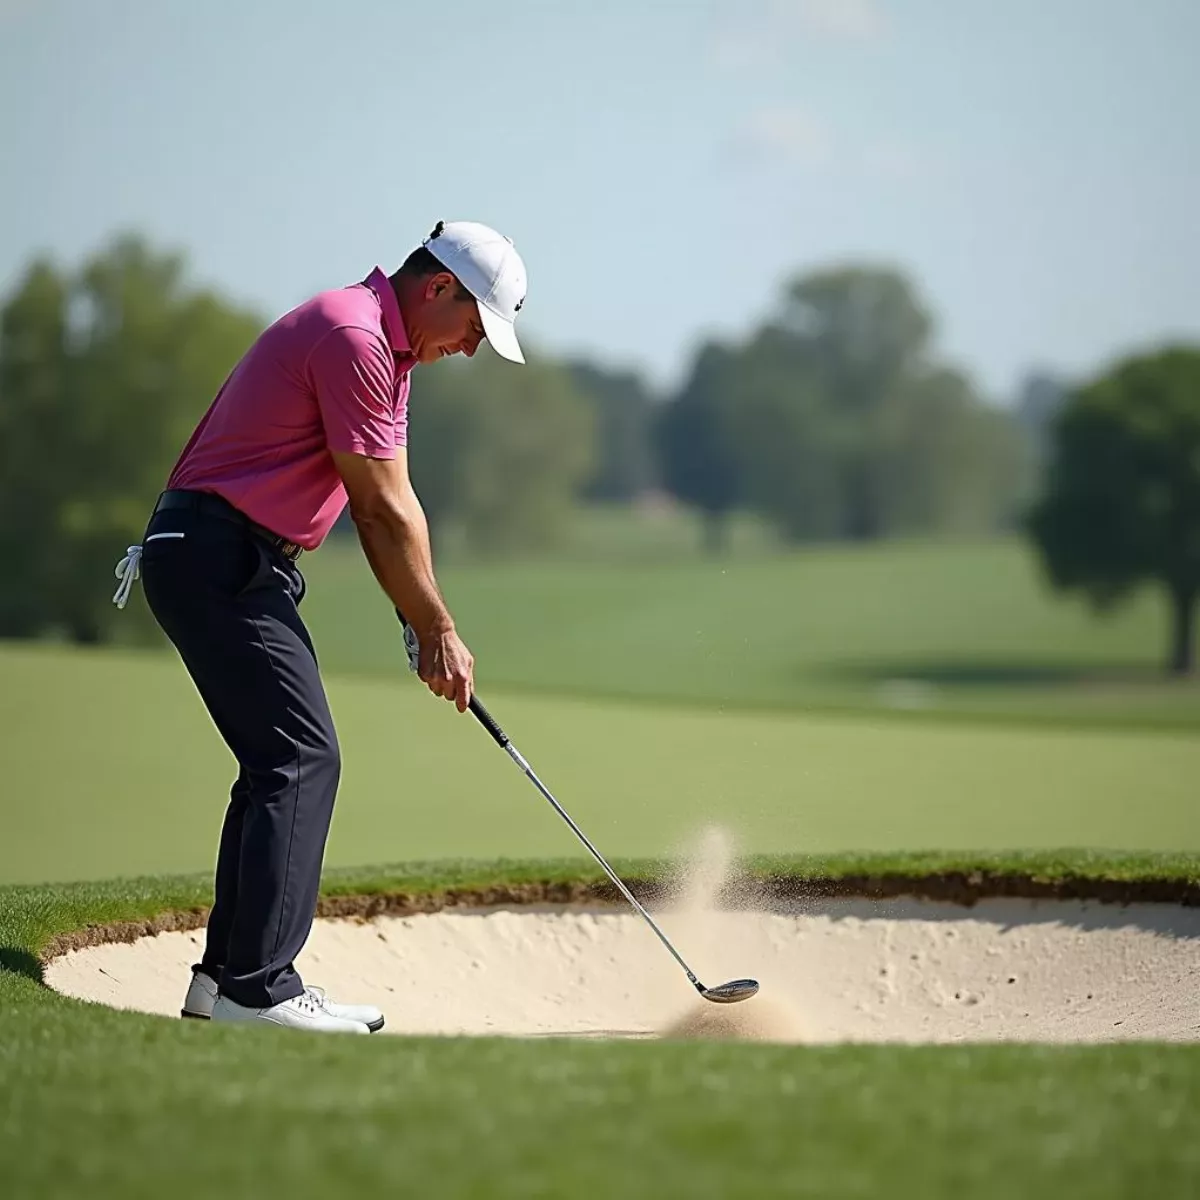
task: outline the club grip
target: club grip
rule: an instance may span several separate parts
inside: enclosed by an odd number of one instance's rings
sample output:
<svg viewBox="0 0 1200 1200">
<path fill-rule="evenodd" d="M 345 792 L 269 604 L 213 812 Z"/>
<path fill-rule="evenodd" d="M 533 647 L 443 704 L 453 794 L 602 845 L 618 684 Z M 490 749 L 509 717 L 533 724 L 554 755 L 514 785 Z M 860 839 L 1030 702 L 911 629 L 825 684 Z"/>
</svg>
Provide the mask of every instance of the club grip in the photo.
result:
<svg viewBox="0 0 1200 1200">
<path fill-rule="evenodd" d="M 473 693 L 469 706 L 471 711 L 501 748 L 507 748 L 510 740 L 504 731 L 491 715 L 481 701 Z"/>
<path fill-rule="evenodd" d="M 501 748 L 507 748 L 510 740 L 506 734 L 479 699 L 473 693 L 469 706 L 471 711 L 491 736 Z M 400 610 L 395 608 L 396 616 L 406 629 L 408 624 Z"/>
</svg>

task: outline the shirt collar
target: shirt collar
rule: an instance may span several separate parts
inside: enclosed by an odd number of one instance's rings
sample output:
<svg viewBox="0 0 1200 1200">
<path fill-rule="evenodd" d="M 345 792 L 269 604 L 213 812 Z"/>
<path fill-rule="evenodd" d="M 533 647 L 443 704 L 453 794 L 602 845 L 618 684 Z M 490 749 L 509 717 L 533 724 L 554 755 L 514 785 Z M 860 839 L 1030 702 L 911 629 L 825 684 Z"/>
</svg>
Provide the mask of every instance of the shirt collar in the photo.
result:
<svg viewBox="0 0 1200 1200">
<path fill-rule="evenodd" d="M 394 290 L 382 268 L 376 266 L 363 282 L 377 295 L 381 306 L 384 330 L 393 351 L 399 354 L 411 354 L 411 347 Z"/>
</svg>

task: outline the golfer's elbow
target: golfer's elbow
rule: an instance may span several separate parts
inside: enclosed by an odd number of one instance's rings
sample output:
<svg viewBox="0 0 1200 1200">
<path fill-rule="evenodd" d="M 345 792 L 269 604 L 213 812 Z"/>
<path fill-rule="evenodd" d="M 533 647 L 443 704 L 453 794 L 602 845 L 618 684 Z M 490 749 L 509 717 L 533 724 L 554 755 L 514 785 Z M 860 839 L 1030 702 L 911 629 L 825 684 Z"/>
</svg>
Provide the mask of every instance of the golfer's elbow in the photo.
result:
<svg viewBox="0 0 1200 1200">
<path fill-rule="evenodd" d="M 382 492 L 350 502 L 350 516 L 361 537 L 375 543 L 404 543 L 417 533 L 417 523 L 414 516 L 397 496 Z"/>
</svg>

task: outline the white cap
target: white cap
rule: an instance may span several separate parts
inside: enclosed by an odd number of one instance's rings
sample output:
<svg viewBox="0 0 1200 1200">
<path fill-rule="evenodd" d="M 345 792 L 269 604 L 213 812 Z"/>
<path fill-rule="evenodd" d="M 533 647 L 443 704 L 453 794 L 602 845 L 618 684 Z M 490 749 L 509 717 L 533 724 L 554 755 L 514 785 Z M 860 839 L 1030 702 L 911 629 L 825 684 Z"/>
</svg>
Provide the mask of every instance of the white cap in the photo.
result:
<svg viewBox="0 0 1200 1200">
<path fill-rule="evenodd" d="M 441 222 L 422 243 L 461 283 L 476 299 L 480 317 L 487 339 L 500 356 L 517 363 L 525 363 L 524 357 L 515 333 L 515 318 L 525 299 L 527 282 L 525 266 L 510 238 L 481 223 L 469 221 Z"/>
</svg>

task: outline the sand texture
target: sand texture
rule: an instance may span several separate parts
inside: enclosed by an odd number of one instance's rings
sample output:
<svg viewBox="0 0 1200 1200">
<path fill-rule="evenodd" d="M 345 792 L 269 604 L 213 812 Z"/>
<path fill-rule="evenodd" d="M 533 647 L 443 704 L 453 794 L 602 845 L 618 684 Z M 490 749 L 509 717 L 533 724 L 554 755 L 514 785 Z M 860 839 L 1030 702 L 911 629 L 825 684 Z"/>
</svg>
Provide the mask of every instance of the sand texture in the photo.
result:
<svg viewBox="0 0 1200 1200">
<path fill-rule="evenodd" d="M 703 1003 L 650 931 L 629 909 L 552 907 L 446 911 L 409 917 L 318 921 L 298 964 L 306 982 L 321 984 L 337 999 L 381 1006 L 391 1033 L 538 1036 L 722 1036 L 790 1042 L 947 1042 L 1014 1039 L 1059 1042 L 1141 1039 L 1200 1040 L 1200 909 L 1158 904 L 1109 905 L 1096 902 L 992 900 L 968 908 L 937 902 L 828 900 L 775 906 L 772 911 L 713 910 L 701 902 L 713 883 L 700 875 L 693 892 L 655 914 L 705 984 L 748 975 L 762 982 L 760 995 L 738 1006 Z M 192 963 L 199 960 L 204 934 L 200 929 L 74 951 L 47 964 L 47 984 L 68 996 L 177 1017 Z"/>
</svg>

